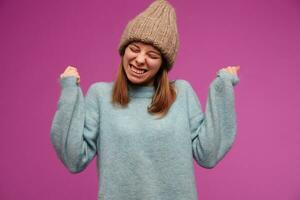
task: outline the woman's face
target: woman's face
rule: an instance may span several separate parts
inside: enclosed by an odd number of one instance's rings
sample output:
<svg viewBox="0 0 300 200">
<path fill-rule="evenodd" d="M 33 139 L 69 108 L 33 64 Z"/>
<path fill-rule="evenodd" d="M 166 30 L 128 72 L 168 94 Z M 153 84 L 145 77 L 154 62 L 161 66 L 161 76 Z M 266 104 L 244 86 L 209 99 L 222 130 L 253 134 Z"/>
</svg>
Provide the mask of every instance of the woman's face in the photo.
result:
<svg viewBox="0 0 300 200">
<path fill-rule="evenodd" d="M 125 52 L 123 58 L 123 66 L 128 79 L 134 84 L 147 85 L 145 86 L 153 85 L 154 79 L 156 74 L 160 68 L 162 63 L 162 58 L 160 52 L 155 48 L 151 45 L 140 42 L 132 42 L 126 47 Z"/>
</svg>

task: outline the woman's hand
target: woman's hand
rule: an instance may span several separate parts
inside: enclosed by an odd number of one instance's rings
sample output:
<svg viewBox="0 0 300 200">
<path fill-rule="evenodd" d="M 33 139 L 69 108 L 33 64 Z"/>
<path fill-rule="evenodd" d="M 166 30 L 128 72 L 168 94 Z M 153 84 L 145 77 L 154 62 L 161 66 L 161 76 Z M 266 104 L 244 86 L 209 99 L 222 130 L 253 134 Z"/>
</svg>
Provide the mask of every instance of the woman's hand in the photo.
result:
<svg viewBox="0 0 300 200">
<path fill-rule="evenodd" d="M 240 68 L 239 64 L 238 66 L 228 66 L 225 68 L 221 68 L 224 69 L 226 71 L 235 75 L 237 75 L 237 73 Z"/>
<path fill-rule="evenodd" d="M 79 74 L 77 70 L 78 69 L 74 67 L 69 65 L 65 70 L 60 76 L 61 79 L 68 76 L 73 76 L 77 77 L 77 84 L 81 83 L 80 82 L 80 78 Z"/>
</svg>

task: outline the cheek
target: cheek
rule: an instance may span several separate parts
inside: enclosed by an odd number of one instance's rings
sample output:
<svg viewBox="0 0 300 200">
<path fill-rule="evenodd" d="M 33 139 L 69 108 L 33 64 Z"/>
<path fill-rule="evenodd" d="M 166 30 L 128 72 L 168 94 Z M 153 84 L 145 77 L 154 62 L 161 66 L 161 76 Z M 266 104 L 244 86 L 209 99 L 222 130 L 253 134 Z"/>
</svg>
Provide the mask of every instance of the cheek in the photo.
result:
<svg viewBox="0 0 300 200">
<path fill-rule="evenodd" d="M 159 60 L 149 60 L 148 62 L 149 68 L 151 68 L 153 70 L 158 71 L 161 65 L 161 61 Z"/>
<path fill-rule="evenodd" d="M 128 54 L 124 54 L 123 59 L 123 64 L 125 68 L 130 62 L 133 58 L 132 56 Z"/>
<path fill-rule="evenodd" d="M 128 50 L 126 50 L 124 55 L 124 59 L 128 61 L 134 58 L 135 56 L 136 55 Z"/>
</svg>

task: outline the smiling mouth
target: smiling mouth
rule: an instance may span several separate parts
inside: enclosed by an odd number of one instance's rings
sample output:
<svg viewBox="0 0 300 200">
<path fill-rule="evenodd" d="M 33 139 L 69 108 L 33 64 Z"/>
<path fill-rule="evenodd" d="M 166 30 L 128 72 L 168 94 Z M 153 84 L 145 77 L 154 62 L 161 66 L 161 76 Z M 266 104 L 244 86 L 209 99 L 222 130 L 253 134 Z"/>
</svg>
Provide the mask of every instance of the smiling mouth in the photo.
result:
<svg viewBox="0 0 300 200">
<path fill-rule="evenodd" d="M 136 74 L 142 75 L 143 74 L 147 72 L 147 70 L 141 69 L 139 69 L 134 66 L 130 64 L 129 64 L 131 71 L 135 73 Z"/>
</svg>

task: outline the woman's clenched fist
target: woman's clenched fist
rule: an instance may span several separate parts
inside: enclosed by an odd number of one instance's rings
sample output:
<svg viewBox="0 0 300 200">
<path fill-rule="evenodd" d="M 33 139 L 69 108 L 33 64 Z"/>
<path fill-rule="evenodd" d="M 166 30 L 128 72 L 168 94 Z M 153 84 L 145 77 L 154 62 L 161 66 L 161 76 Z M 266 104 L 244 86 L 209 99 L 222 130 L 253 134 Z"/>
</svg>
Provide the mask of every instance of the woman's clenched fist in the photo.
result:
<svg viewBox="0 0 300 200">
<path fill-rule="evenodd" d="M 80 78 L 79 74 L 77 70 L 78 69 L 74 67 L 69 65 L 65 70 L 60 76 L 61 79 L 68 76 L 73 76 L 77 77 L 77 84 L 81 83 L 80 82 Z"/>
<path fill-rule="evenodd" d="M 236 66 L 228 66 L 224 68 L 223 69 L 228 72 L 235 75 L 239 75 L 236 73 L 240 70 L 240 66 L 238 65 Z"/>
</svg>

